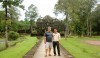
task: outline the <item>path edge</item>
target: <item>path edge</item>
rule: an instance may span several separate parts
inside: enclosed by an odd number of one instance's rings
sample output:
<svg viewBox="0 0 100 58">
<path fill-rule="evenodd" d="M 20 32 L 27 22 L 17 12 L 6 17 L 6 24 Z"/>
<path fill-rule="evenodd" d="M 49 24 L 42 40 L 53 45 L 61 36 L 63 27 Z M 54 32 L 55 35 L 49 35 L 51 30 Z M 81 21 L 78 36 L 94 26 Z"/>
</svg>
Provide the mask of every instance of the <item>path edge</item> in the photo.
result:
<svg viewBox="0 0 100 58">
<path fill-rule="evenodd" d="M 25 54 L 22 58 L 32 58 L 40 45 L 42 41 L 42 38 L 41 38 L 37 41 L 39 42 L 35 42 L 37 43 Z"/>
<path fill-rule="evenodd" d="M 60 48 L 62 52 L 62 54 L 63 54 L 65 58 L 76 58 L 71 54 L 60 44 Z"/>
</svg>

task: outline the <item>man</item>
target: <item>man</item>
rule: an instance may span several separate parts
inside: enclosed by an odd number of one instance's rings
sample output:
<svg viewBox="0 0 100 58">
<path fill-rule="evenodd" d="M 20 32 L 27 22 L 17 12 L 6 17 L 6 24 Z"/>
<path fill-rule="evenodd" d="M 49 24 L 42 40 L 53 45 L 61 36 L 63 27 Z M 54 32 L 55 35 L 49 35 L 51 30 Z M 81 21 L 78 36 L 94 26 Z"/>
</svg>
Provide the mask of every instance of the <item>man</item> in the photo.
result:
<svg viewBox="0 0 100 58">
<path fill-rule="evenodd" d="M 58 56 L 60 56 L 60 49 L 59 45 L 60 33 L 58 33 L 56 28 L 54 29 L 53 38 L 53 44 L 54 56 L 56 56 L 56 48 L 57 46 Z"/>
<path fill-rule="evenodd" d="M 46 53 L 45 57 L 47 57 L 47 53 L 49 50 L 49 56 L 51 56 L 50 52 L 51 52 L 52 45 L 52 41 L 53 35 L 51 31 L 51 27 L 48 27 L 48 29 L 46 33 L 45 31 L 44 37 L 45 49 L 45 53 Z"/>
</svg>

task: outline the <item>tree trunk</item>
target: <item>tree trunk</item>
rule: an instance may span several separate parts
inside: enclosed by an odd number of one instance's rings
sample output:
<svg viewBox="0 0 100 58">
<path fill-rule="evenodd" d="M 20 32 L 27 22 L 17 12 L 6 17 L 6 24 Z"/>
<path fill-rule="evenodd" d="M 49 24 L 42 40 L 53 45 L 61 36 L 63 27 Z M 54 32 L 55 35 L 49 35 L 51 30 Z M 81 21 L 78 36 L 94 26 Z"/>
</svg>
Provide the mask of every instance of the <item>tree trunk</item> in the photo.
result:
<svg viewBox="0 0 100 58">
<path fill-rule="evenodd" d="M 67 37 L 67 26 L 65 29 L 65 40 Z"/>
<path fill-rule="evenodd" d="M 65 39 L 68 37 L 69 33 L 68 22 L 69 16 L 70 15 L 66 14 L 66 19 L 65 26 L 66 24 L 65 35 Z"/>
<path fill-rule="evenodd" d="M 33 29 L 32 24 L 32 20 L 30 20 L 30 25 L 31 33 L 32 35 Z"/>
<path fill-rule="evenodd" d="M 6 28 L 5 35 L 6 38 L 5 39 L 5 45 L 7 49 L 8 47 L 8 30 L 7 32 L 8 27 L 6 23 L 5 30 Z"/>
<path fill-rule="evenodd" d="M 87 36 L 89 36 L 89 23 L 87 18 Z"/>
<path fill-rule="evenodd" d="M 26 33 L 26 28 L 25 30 L 25 35 Z"/>
<path fill-rule="evenodd" d="M 87 19 L 87 36 L 91 37 L 92 29 L 91 31 L 92 27 L 91 24 L 91 20 Z"/>
<path fill-rule="evenodd" d="M 33 28 L 31 24 L 31 33 L 32 35 Z"/>
<path fill-rule="evenodd" d="M 89 27 L 90 31 L 89 37 L 90 35 L 90 38 L 92 33 L 92 29 L 91 20 L 90 22 L 90 29 Z"/>
<path fill-rule="evenodd" d="M 5 45 L 7 49 L 8 45 L 8 30 L 7 19 L 7 6 L 6 4 L 5 11 L 6 15 L 5 26 L 5 38 L 6 36 L 5 41 Z M 7 3 L 7 0 L 6 1 Z"/>
<path fill-rule="evenodd" d="M 68 16 L 67 23 L 67 36 L 69 36 L 69 31 L 70 33 L 69 26 L 68 20 L 70 19 L 69 14 L 66 15 Z"/>
</svg>

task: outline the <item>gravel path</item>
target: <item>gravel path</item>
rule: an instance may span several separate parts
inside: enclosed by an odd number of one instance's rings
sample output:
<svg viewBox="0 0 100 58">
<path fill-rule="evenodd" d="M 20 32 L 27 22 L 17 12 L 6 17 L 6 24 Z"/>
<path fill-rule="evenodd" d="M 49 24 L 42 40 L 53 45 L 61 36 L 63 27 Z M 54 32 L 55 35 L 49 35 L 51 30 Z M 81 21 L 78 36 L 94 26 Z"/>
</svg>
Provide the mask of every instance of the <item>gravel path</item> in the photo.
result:
<svg viewBox="0 0 100 58">
<path fill-rule="evenodd" d="M 42 42 L 34 55 L 33 58 L 65 58 L 63 54 L 62 55 L 62 50 L 61 52 L 61 56 L 54 56 L 53 51 L 53 50 L 52 48 L 51 55 L 53 56 L 49 56 L 45 57 L 45 44 Z"/>
</svg>

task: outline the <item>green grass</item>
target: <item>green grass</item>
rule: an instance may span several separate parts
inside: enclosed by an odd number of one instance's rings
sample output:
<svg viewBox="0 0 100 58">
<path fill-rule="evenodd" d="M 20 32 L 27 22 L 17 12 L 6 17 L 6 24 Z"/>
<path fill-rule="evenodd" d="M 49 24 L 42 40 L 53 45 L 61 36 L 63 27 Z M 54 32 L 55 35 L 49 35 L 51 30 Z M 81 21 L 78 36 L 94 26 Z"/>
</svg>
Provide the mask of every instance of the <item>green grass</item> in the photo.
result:
<svg viewBox="0 0 100 58">
<path fill-rule="evenodd" d="M 84 40 L 80 37 L 71 37 L 67 39 L 68 40 L 62 39 L 60 41 L 61 45 L 65 48 L 66 48 L 66 50 L 70 53 L 76 58 L 100 58 L 100 47 L 97 48 L 97 47 L 87 44 L 81 41 L 82 40 Z M 100 39 L 99 36 L 98 38 Z M 86 40 L 86 39 L 85 38 L 85 40 Z M 88 40 L 89 40 L 89 39 L 88 38 Z M 97 39 L 96 38 L 96 40 L 97 40 Z"/>
<path fill-rule="evenodd" d="M 5 48 L 5 44 L 1 43 L 0 44 L 0 50 L 6 49 Z"/>
<path fill-rule="evenodd" d="M 16 44 L 16 46 L 11 47 L 5 50 L 0 52 L 0 58 L 22 58 L 31 48 L 35 45 L 37 41 L 36 37 L 32 37 L 28 36 L 26 37 L 27 39 L 23 41 Z"/>
<path fill-rule="evenodd" d="M 9 47 L 13 46 L 19 41 L 11 41 L 8 43 Z M 5 43 L 0 43 L 0 51 L 4 50 L 6 47 L 5 48 Z"/>
<path fill-rule="evenodd" d="M 24 41 L 26 38 L 24 35 L 23 37 L 19 37 L 17 40 L 13 41 L 9 41 L 8 44 L 10 46 L 14 46 L 16 43 Z M 0 43 L 0 51 L 4 50 L 6 47 L 5 48 L 5 43 Z M 6 39 L 2 38 L 0 40 L 4 40 Z"/>
<path fill-rule="evenodd" d="M 5 44 L 4 43 L 0 43 L 0 50 L 4 49 L 5 48 Z M 4 39 L 0 38 L 0 41 Z"/>
</svg>

